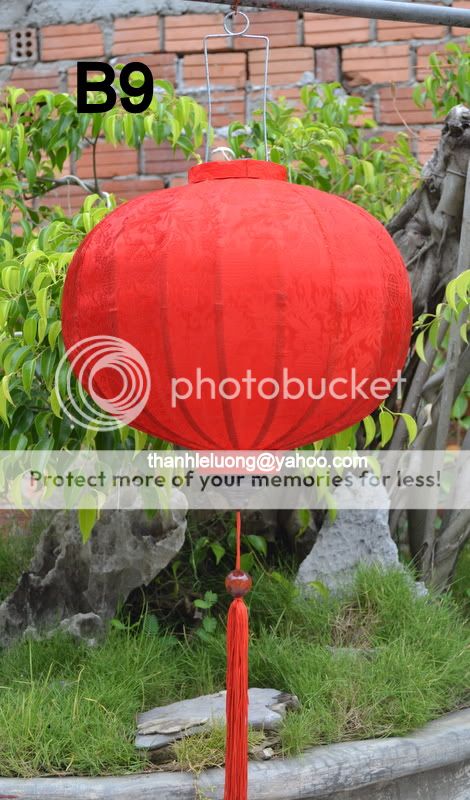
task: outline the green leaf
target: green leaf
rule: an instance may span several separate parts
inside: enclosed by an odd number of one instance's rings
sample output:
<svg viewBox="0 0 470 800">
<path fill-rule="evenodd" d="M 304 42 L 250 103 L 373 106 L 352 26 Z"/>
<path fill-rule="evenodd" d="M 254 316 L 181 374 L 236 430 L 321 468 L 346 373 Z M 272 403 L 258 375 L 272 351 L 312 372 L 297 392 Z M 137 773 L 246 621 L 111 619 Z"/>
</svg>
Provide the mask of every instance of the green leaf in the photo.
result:
<svg viewBox="0 0 470 800">
<path fill-rule="evenodd" d="M 9 313 L 11 306 L 12 301 L 8 300 L 2 300 L 0 303 L 0 328 L 3 329 L 8 319 Z"/>
<path fill-rule="evenodd" d="M 143 450 L 146 444 L 148 438 L 147 434 L 141 431 L 134 429 L 133 432 L 134 436 L 135 448 L 135 452 L 139 452 Z"/>
<path fill-rule="evenodd" d="M 9 420 L 7 410 L 7 399 L 3 390 L 2 384 L 0 382 L 0 416 L 8 426 Z"/>
<path fill-rule="evenodd" d="M 206 633 L 210 634 L 214 633 L 217 627 L 217 621 L 216 619 L 212 617 L 207 616 L 203 618 L 202 624 L 204 629 Z"/>
<path fill-rule="evenodd" d="M 80 530 L 82 535 L 82 539 L 85 544 L 88 541 L 91 535 L 92 531 L 97 519 L 98 513 L 96 508 L 87 509 L 81 508 L 78 511 L 78 517 Z"/>
<path fill-rule="evenodd" d="M 25 392 L 30 398 L 33 378 L 35 373 L 36 359 L 34 358 L 25 362 L 22 367 L 22 381 Z"/>
<path fill-rule="evenodd" d="M 8 294 L 13 296 L 17 294 L 20 290 L 20 273 L 19 268 L 12 266 L 7 266 L 1 270 L 1 280 L 4 287 Z"/>
<path fill-rule="evenodd" d="M 462 392 L 457 398 L 453 405 L 452 412 L 452 418 L 456 419 L 460 419 L 466 415 L 469 400 L 467 396 Z"/>
<path fill-rule="evenodd" d="M 241 569 L 247 572 L 251 572 L 253 568 L 254 562 L 254 558 L 253 553 L 244 553 L 241 557 Z"/>
<path fill-rule="evenodd" d="M 37 307 L 39 314 L 42 319 L 47 319 L 48 309 L 48 287 L 46 286 L 39 290 L 36 297 Z"/>
<path fill-rule="evenodd" d="M 451 309 L 455 312 L 457 311 L 456 304 L 457 280 L 453 278 L 449 283 L 446 288 L 445 295 L 447 301 Z"/>
<path fill-rule="evenodd" d="M 53 414 L 60 419 L 62 416 L 61 411 L 62 411 L 58 396 L 55 386 L 50 393 L 49 400 Z"/>
<path fill-rule="evenodd" d="M 113 628 L 120 631 L 127 631 L 127 626 L 122 623 L 123 622 L 116 618 L 113 618 L 110 623 Z"/>
<path fill-rule="evenodd" d="M 467 270 L 457 277 L 455 281 L 456 293 L 463 301 L 467 302 L 470 289 L 470 270 Z"/>
<path fill-rule="evenodd" d="M 11 376 L 9 375 L 4 375 L 1 381 L 2 390 L 4 394 L 7 401 L 12 405 L 14 405 L 10 394 L 9 387 L 9 380 Z"/>
<path fill-rule="evenodd" d="M 212 542 L 210 546 L 215 558 L 217 566 L 221 560 L 224 556 L 226 552 L 225 548 L 217 542 Z"/>
<path fill-rule="evenodd" d="M 37 319 L 34 315 L 26 318 L 23 325 L 23 338 L 27 345 L 34 345 L 36 340 L 37 326 Z"/>
<path fill-rule="evenodd" d="M 168 81 L 161 79 L 155 79 L 154 81 L 154 85 L 161 88 L 165 90 L 166 93 L 173 97 L 175 93 L 175 91 L 173 85 Z"/>
<path fill-rule="evenodd" d="M 268 548 L 266 539 L 261 536 L 253 534 L 248 534 L 243 537 L 254 550 L 259 553 L 263 555 L 267 555 Z"/>
<path fill-rule="evenodd" d="M 400 415 L 404 422 L 407 429 L 408 435 L 408 442 L 410 446 L 417 436 L 418 430 L 417 424 L 414 418 L 408 414 L 404 413 Z"/>
<path fill-rule="evenodd" d="M 16 372 L 22 365 L 26 359 L 27 355 L 31 352 L 31 346 L 19 346 L 21 347 L 12 348 L 6 356 L 3 365 L 6 372 Z"/>
<path fill-rule="evenodd" d="M 211 608 L 212 604 L 202 599 L 198 598 L 199 599 L 194 600 L 194 607 L 202 609 L 207 610 Z"/>
<path fill-rule="evenodd" d="M 36 179 L 37 172 L 35 162 L 30 158 L 26 158 L 24 164 L 23 168 L 27 179 L 30 184 L 34 183 Z"/>
<path fill-rule="evenodd" d="M 376 425 L 373 417 L 369 415 L 369 416 L 365 417 L 362 421 L 365 431 L 366 437 L 365 435 L 364 447 L 368 447 L 373 440 L 375 436 L 376 432 Z"/>
<path fill-rule="evenodd" d="M 48 331 L 48 340 L 51 348 L 54 348 L 58 337 L 60 333 L 62 328 L 62 324 L 60 320 L 57 320 L 51 324 Z"/>
<path fill-rule="evenodd" d="M 427 363 L 424 348 L 424 338 L 425 332 L 421 331 L 418 335 L 416 340 L 415 347 L 416 352 L 419 357 L 423 362 Z"/>
<path fill-rule="evenodd" d="M 310 524 L 311 520 L 311 514 L 309 509 L 299 509 L 297 513 L 300 524 L 300 528 L 297 535 L 302 536 L 308 528 Z"/>
<path fill-rule="evenodd" d="M 37 332 L 37 340 L 40 345 L 43 341 L 47 331 L 48 321 L 46 318 L 40 318 L 38 323 Z"/>
<path fill-rule="evenodd" d="M 381 447 L 384 447 L 390 440 L 392 438 L 394 426 L 394 420 L 392 415 L 386 410 L 382 410 L 379 415 L 379 423 L 381 434 Z"/>
<path fill-rule="evenodd" d="M 180 137 L 182 129 L 181 123 L 174 117 L 170 119 L 170 125 L 172 137 L 172 144 L 175 145 Z"/>
</svg>

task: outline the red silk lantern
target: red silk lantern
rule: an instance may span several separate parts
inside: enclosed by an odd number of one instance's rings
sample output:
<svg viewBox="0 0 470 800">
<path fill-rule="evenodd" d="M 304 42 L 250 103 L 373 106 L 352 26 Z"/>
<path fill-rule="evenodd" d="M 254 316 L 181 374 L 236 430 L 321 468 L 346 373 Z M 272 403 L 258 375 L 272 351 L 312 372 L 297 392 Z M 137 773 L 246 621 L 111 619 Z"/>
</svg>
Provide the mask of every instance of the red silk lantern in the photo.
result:
<svg viewBox="0 0 470 800">
<path fill-rule="evenodd" d="M 244 160 L 225 163 L 207 163 L 190 169 L 189 185 L 142 196 L 116 209 L 87 236 L 71 263 L 64 289 L 62 316 L 65 347 L 73 352 L 73 369 L 84 385 L 106 410 L 115 413 L 125 392 L 138 391 L 120 361 L 114 365 L 108 337 L 118 337 L 136 348 L 149 368 L 151 387 L 131 424 L 148 433 L 195 449 L 282 449 L 309 443 L 348 427 L 370 413 L 381 401 L 373 382 L 380 378 L 383 392 L 404 363 L 411 333 L 411 295 L 407 274 L 399 252 L 385 229 L 369 213 L 345 200 L 308 187 L 289 184 L 285 168 L 272 163 Z M 250 588 L 252 579 L 240 570 L 240 517 L 237 513 L 237 569 L 227 578 L 227 589 L 233 596 L 228 622 L 226 800 L 247 800 L 248 675 L 248 618 L 243 596 Z"/>
<path fill-rule="evenodd" d="M 150 434 L 195 449 L 284 449 L 306 444 L 345 429 L 371 412 L 384 399 L 383 386 L 391 382 L 405 361 L 411 330 L 411 299 L 409 281 L 400 254 L 384 227 L 364 210 L 339 197 L 287 182 L 285 167 L 267 162 L 241 160 L 221 163 L 205 163 L 189 170 L 189 185 L 147 194 L 123 205 L 107 217 L 86 237 L 69 267 L 63 298 L 63 333 L 66 346 L 80 352 L 80 342 L 89 337 L 118 336 L 138 349 L 150 369 L 151 389 L 148 400 L 132 425 Z M 81 376 L 86 389 L 93 379 L 95 393 L 106 401 L 121 393 L 121 373 L 108 367 L 97 372 L 88 367 Z M 382 379 L 382 394 L 377 398 L 372 381 Z"/>
</svg>

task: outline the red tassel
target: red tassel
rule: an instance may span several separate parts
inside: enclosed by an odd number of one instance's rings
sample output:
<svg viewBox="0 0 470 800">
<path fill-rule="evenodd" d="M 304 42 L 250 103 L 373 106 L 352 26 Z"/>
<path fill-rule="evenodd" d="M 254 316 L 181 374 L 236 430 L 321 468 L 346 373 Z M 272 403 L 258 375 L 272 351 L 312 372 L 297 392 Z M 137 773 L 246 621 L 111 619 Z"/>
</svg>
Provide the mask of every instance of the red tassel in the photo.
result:
<svg viewBox="0 0 470 800">
<path fill-rule="evenodd" d="M 226 588 L 234 598 L 229 610 L 227 629 L 227 677 L 226 720 L 227 728 L 226 739 L 225 784 L 224 800 L 247 800 L 248 772 L 248 647 L 249 641 L 248 612 L 243 597 L 251 589 L 252 583 L 251 577 L 240 569 L 240 550 L 241 528 L 240 512 L 237 512 L 237 549 L 236 570 L 230 573 L 226 580 Z"/>
<path fill-rule="evenodd" d="M 247 800 L 248 766 L 248 612 L 242 596 L 233 600 L 229 610 L 227 636 L 227 688 L 226 709 L 227 725 L 226 744 L 225 789 L 224 800 Z"/>
</svg>

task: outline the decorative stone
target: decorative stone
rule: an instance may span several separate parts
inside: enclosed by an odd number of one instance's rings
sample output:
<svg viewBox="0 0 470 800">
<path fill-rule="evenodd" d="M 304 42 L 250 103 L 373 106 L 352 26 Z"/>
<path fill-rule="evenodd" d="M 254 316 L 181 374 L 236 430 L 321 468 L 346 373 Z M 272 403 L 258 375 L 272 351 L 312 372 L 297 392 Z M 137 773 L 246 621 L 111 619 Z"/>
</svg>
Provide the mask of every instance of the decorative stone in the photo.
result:
<svg viewBox="0 0 470 800">
<path fill-rule="evenodd" d="M 57 512 L 41 537 L 28 572 L 22 574 L 14 591 L 0 606 L 0 644 L 4 647 L 23 635 L 43 634 L 61 627 L 73 635 L 92 642 L 105 631 L 105 623 L 115 615 L 119 602 L 124 601 L 133 589 L 149 583 L 171 560 L 179 551 L 184 542 L 186 526 L 186 507 L 170 511 L 159 511 L 151 520 L 142 511 L 103 511 L 87 543 L 83 543 L 76 513 L 70 512 Z"/>
<path fill-rule="evenodd" d="M 203 732 L 218 724 L 225 724 L 226 691 L 218 693 L 199 697 L 162 707 L 158 707 L 137 716 L 137 734 L 135 742 L 137 748 L 153 750 L 164 748 L 173 742 L 190 735 Z M 298 708 L 299 704 L 297 697 L 274 689 L 265 689 L 251 688 L 249 692 L 249 725 L 256 729 L 275 730 L 280 726 L 282 719 L 289 708 Z"/>
<path fill-rule="evenodd" d="M 92 612 L 87 613 L 79 613 L 62 621 L 59 626 L 60 630 L 77 639 L 85 642 L 90 646 L 95 646 L 103 637 L 105 633 L 105 627 L 102 617 Z"/>
<path fill-rule="evenodd" d="M 391 536 L 388 522 L 389 510 L 389 500 L 386 490 L 381 486 L 364 488 L 361 483 L 361 496 L 366 492 L 370 494 L 371 506 L 382 506 L 378 509 L 362 510 L 354 509 L 354 499 L 359 489 L 358 485 L 339 487 L 336 494 L 340 508 L 333 524 L 324 524 L 311 551 L 301 564 L 297 576 L 297 583 L 307 592 L 312 591 L 311 584 L 321 583 L 334 593 L 341 593 L 348 590 L 353 582 L 357 569 L 361 564 L 378 565 L 385 568 L 401 569 L 397 547 Z M 348 509 L 348 497 L 351 501 Z"/>
</svg>

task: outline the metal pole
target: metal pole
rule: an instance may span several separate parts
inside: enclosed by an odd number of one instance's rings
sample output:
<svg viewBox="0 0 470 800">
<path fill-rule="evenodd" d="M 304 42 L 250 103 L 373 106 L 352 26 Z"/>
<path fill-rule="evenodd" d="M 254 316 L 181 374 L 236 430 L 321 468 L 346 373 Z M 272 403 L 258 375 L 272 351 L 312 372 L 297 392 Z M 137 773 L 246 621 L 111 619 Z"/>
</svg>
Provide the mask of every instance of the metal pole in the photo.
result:
<svg viewBox="0 0 470 800">
<path fill-rule="evenodd" d="M 407 2 L 401 2 L 397 0 L 251 0 L 242 4 L 243 8 L 287 9 L 297 11 L 306 11 L 345 16 L 382 19 L 442 25 L 449 25 L 470 28 L 470 9 L 447 7 L 421 3 Z M 231 3 L 222 3 L 218 0 L 204 0 L 204 2 L 220 5 L 231 5 Z M 200 2 L 200 0 L 189 0 L 189 2 Z"/>
</svg>

